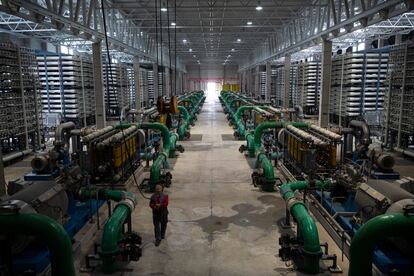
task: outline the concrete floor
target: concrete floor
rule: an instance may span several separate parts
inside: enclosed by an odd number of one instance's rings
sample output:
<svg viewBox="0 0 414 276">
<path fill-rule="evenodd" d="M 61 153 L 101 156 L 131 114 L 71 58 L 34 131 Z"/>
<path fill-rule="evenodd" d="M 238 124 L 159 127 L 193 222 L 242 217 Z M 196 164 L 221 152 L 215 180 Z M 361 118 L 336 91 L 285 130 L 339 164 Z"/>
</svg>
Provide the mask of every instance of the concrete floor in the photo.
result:
<svg viewBox="0 0 414 276">
<path fill-rule="evenodd" d="M 278 239 L 281 233 L 279 225 L 285 214 L 285 204 L 278 193 L 263 193 L 251 185 L 251 176 L 252 170 L 243 154 L 239 154 L 238 147 L 245 142 L 229 140 L 233 133 L 226 120 L 216 95 L 209 95 L 195 125 L 191 130 L 193 141 L 180 142 L 185 148 L 185 152 L 176 160 L 173 170 L 173 185 L 168 190 L 170 201 L 169 211 L 170 213 L 166 239 L 156 248 L 153 243 L 153 231 L 151 211 L 147 205 L 148 201 L 141 198 L 139 205 L 133 215 L 133 229 L 141 234 L 145 243 L 142 257 L 139 262 L 129 264 L 133 271 L 128 275 L 284 275 L 301 275 L 281 261 L 278 255 Z M 339 249 L 332 244 L 327 234 L 321 228 L 320 233 L 322 242 L 330 241 L 332 254 L 336 251 L 340 257 Z M 339 265 L 347 267 L 347 259 L 344 264 L 339 261 Z"/>
<path fill-rule="evenodd" d="M 170 198 L 169 221 L 166 238 L 159 247 L 154 247 L 154 240 L 151 210 L 148 206 L 148 200 L 143 198 L 134 187 L 130 188 L 137 193 L 139 203 L 133 214 L 133 229 L 143 237 L 144 244 L 143 257 L 137 262 L 130 263 L 127 270 L 113 275 L 142 275 L 146 276 L 167 275 L 221 275 L 225 276 L 240 275 L 304 275 L 293 270 L 292 265 L 283 263 L 278 256 L 278 239 L 283 231 L 279 225 L 285 214 L 285 204 L 278 193 L 264 193 L 250 184 L 252 169 L 248 164 L 255 164 L 238 151 L 239 146 L 245 142 L 232 140 L 233 129 L 229 127 L 216 94 L 209 95 L 195 125 L 191 130 L 192 138 L 188 141 L 180 142 L 186 149 L 177 159 L 169 161 L 172 165 L 173 185 L 167 191 Z M 99 242 L 100 234 L 93 226 L 88 226 L 87 234 L 80 233 L 78 241 L 83 247 L 76 250 L 76 266 L 81 269 L 85 254 L 91 253 L 90 246 L 94 240 Z M 7 167 L 5 173 L 7 180 L 13 180 L 30 171 L 31 156 Z M 338 255 L 338 263 L 344 270 L 343 275 L 347 274 L 348 261 L 341 262 L 340 251 L 323 228 L 318 224 L 321 242 L 329 242 L 330 252 Z M 105 205 L 101 212 L 106 216 Z M 97 271 L 92 275 L 100 275 Z M 91 273 L 81 273 L 82 276 Z"/>
</svg>

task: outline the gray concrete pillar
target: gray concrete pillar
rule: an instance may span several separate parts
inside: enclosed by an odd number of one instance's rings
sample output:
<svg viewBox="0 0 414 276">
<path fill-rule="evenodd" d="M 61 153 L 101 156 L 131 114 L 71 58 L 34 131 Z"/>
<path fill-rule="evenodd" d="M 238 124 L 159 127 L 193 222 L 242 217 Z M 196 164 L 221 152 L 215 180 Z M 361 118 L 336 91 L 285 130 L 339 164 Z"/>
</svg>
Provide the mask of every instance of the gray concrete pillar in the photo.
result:
<svg viewBox="0 0 414 276">
<path fill-rule="evenodd" d="M 2 196 L 6 194 L 7 193 L 6 184 L 5 178 L 4 169 L 3 157 L 1 143 L 0 145 L 0 196 Z"/>
<path fill-rule="evenodd" d="M 226 65 L 223 65 L 223 85 L 227 84 L 226 83 Z"/>
<path fill-rule="evenodd" d="M 174 67 L 174 69 L 172 69 L 171 74 L 171 96 L 176 95 L 178 94 L 177 89 L 177 78 L 176 76 L 177 72 Z"/>
<path fill-rule="evenodd" d="M 401 44 L 402 42 L 402 34 L 396 34 L 395 37 L 395 45 Z"/>
<path fill-rule="evenodd" d="M 166 67 L 165 70 L 165 96 L 170 97 L 172 95 L 171 92 L 171 83 L 170 68 Z"/>
<path fill-rule="evenodd" d="M 322 50 L 321 73 L 321 87 L 319 109 L 319 126 L 323 127 L 327 127 L 329 123 L 329 103 L 331 84 L 331 79 L 332 57 L 332 41 L 324 40 L 322 44 Z"/>
<path fill-rule="evenodd" d="M 142 98 L 141 91 L 141 83 L 140 74 L 141 76 L 139 57 L 137 56 L 135 56 L 133 62 L 134 72 L 135 92 L 135 107 L 137 110 L 141 109 Z"/>
<path fill-rule="evenodd" d="M 158 65 L 159 64 L 155 63 L 153 65 L 153 74 L 154 78 L 153 82 L 154 90 L 154 95 L 153 104 L 155 104 L 158 98 L 159 93 L 158 76 Z"/>
<path fill-rule="evenodd" d="M 378 48 L 383 48 L 385 45 L 385 39 L 383 39 L 379 38 L 378 41 Z"/>
<path fill-rule="evenodd" d="M 266 101 L 270 100 L 271 92 L 271 74 L 272 72 L 271 68 L 271 64 L 272 63 L 268 62 L 266 64 L 266 84 L 265 99 Z"/>
<path fill-rule="evenodd" d="M 104 93 L 103 85 L 102 62 L 102 54 L 101 41 L 92 43 L 92 47 L 93 63 L 94 85 L 95 101 L 95 105 L 96 127 L 99 129 L 106 127 L 106 119 Z"/>
<path fill-rule="evenodd" d="M 254 81 L 254 98 L 258 98 L 256 97 L 260 96 L 260 90 L 259 92 L 260 88 L 259 83 L 260 77 L 259 70 L 259 66 L 256 66 L 255 70 Z"/>
<path fill-rule="evenodd" d="M 291 83 L 290 79 L 291 63 L 291 57 L 290 55 L 286 55 L 285 57 L 284 68 L 284 87 L 283 106 L 285 108 L 289 108 L 290 102 L 290 89 Z"/>
</svg>

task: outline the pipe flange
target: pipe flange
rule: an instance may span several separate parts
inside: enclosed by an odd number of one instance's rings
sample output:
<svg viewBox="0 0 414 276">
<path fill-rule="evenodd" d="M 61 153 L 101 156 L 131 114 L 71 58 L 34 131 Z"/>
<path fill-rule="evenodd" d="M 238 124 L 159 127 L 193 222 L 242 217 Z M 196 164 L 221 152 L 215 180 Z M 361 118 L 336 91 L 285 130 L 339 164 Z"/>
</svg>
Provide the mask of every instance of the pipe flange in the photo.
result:
<svg viewBox="0 0 414 276">
<path fill-rule="evenodd" d="M 292 197 L 286 200 L 286 207 L 288 210 L 292 210 L 290 209 L 294 207 L 293 206 L 300 203 L 301 205 L 302 203 L 302 202 L 298 200 L 294 197 Z"/>
<path fill-rule="evenodd" d="M 130 210 L 131 212 L 135 209 L 135 205 L 136 205 L 135 201 L 128 198 L 126 199 L 125 199 L 119 202 L 118 205 L 123 205 L 127 206 Z"/>
</svg>

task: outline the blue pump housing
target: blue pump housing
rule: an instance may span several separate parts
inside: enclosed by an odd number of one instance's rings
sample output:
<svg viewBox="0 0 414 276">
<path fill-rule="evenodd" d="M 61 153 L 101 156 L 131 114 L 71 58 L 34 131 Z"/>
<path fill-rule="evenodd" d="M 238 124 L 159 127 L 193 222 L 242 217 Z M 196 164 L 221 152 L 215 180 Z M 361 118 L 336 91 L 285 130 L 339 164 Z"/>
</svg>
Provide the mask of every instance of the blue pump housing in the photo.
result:
<svg viewBox="0 0 414 276">
<path fill-rule="evenodd" d="M 92 199 L 83 202 L 76 200 L 73 193 L 69 192 L 68 194 L 69 202 L 68 214 L 70 218 L 63 226 L 68 235 L 71 239 L 87 224 L 91 216 L 95 215 L 98 209 L 103 205 L 105 201 Z M 26 271 L 31 271 L 37 274 L 46 270 L 50 263 L 50 257 L 48 248 L 44 245 L 36 241 L 32 241 L 29 245 L 23 252 L 13 257 L 13 269 L 15 273 L 22 273 Z"/>
</svg>

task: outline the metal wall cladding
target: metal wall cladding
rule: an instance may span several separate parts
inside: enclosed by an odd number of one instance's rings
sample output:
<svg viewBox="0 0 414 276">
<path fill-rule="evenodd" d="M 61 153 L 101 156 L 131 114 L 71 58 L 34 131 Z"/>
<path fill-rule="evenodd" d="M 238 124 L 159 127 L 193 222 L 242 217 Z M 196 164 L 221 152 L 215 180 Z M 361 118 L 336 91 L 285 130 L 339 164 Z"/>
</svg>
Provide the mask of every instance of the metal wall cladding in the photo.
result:
<svg viewBox="0 0 414 276">
<path fill-rule="evenodd" d="M 41 85 L 41 93 L 42 111 L 47 122 L 47 118 L 56 116 L 57 113 L 65 120 L 71 120 L 83 126 L 94 123 L 95 107 L 94 80 L 92 58 L 88 55 L 71 55 L 51 53 L 37 53 L 37 60 Z"/>
<path fill-rule="evenodd" d="M 294 103 L 301 106 L 306 114 L 317 114 L 319 106 L 319 102 L 321 86 L 321 69 L 320 62 L 312 61 L 314 62 L 302 62 L 297 64 L 296 71 L 296 79 L 295 86 L 296 86 Z"/>
<path fill-rule="evenodd" d="M 368 50 L 363 52 L 351 53 L 347 53 L 333 58 L 332 63 L 331 89 L 330 100 L 330 114 L 337 118 L 339 124 L 343 125 L 353 118 L 374 112 L 383 110 L 384 93 L 386 86 L 385 82 L 387 69 L 388 57 L 388 49 L 377 49 L 375 50 Z M 376 122 L 368 122 L 370 125 Z"/>
<path fill-rule="evenodd" d="M 35 132 L 41 123 L 41 119 L 38 112 L 41 108 L 40 103 L 40 99 L 38 95 L 39 82 L 37 72 L 37 67 L 36 58 L 33 50 L 17 46 L 11 43 L 0 43 L 0 139 L 6 139 L 15 138 L 26 135 L 26 126 L 28 135 Z"/>
<path fill-rule="evenodd" d="M 386 86 L 384 104 L 385 111 L 383 116 L 384 120 L 388 123 L 391 130 L 398 131 L 401 127 L 401 132 L 410 135 L 414 132 L 414 118 L 413 114 L 414 106 L 414 42 L 398 45 L 390 47 L 389 60 L 389 64 L 386 81 L 387 82 Z"/>
</svg>

